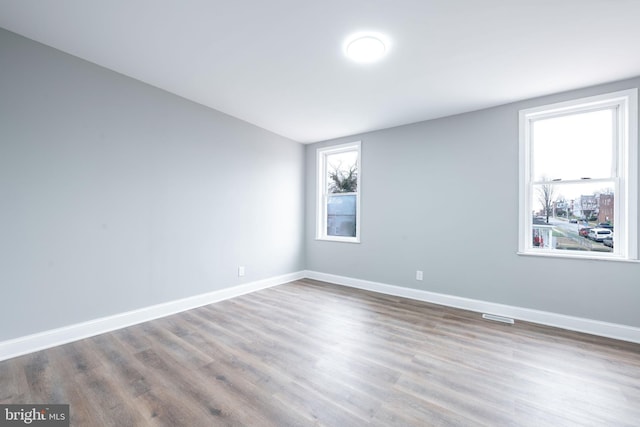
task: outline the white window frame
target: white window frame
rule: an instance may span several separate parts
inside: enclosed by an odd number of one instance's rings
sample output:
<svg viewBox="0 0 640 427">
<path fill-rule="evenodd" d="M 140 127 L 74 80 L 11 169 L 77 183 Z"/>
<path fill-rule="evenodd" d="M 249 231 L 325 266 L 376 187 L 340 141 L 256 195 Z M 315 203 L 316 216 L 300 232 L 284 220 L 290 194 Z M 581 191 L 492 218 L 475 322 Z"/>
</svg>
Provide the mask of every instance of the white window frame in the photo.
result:
<svg viewBox="0 0 640 427">
<path fill-rule="evenodd" d="M 317 161 L 317 201 L 316 224 L 316 239 L 319 240 L 354 243 L 360 243 L 360 216 L 361 182 L 362 171 L 361 158 L 361 141 L 355 141 L 355 142 L 319 148 L 318 147 L 316 155 Z M 327 235 L 327 201 L 328 197 L 327 166 L 327 156 L 350 151 L 357 151 L 357 163 L 358 167 L 356 201 L 356 236 L 333 236 Z"/>
<path fill-rule="evenodd" d="M 626 90 L 521 110 L 519 114 L 519 142 L 520 146 L 519 169 L 519 254 L 552 256 L 556 257 L 638 261 L 638 88 Z M 586 251 L 573 251 L 534 247 L 531 238 L 533 231 L 531 217 L 533 209 L 533 187 L 535 183 L 532 176 L 532 123 L 537 120 L 568 115 L 607 108 L 617 109 L 617 125 L 614 130 L 614 150 L 615 170 L 611 178 L 615 184 L 614 213 L 615 235 L 614 252 L 609 253 Z"/>
</svg>

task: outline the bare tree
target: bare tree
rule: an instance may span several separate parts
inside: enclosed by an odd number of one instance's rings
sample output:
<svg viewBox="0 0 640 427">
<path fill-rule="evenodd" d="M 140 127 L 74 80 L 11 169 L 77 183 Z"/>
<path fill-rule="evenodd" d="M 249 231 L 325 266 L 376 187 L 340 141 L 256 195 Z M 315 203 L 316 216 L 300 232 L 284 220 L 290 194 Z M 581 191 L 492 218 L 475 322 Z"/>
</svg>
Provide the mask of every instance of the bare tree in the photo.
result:
<svg viewBox="0 0 640 427">
<path fill-rule="evenodd" d="M 358 174 L 357 165 L 351 165 L 347 171 L 347 169 L 343 169 L 341 164 L 335 166 L 332 165 L 332 169 L 329 173 L 329 191 L 332 193 L 351 193 L 357 191 L 357 176 Z"/>
<path fill-rule="evenodd" d="M 555 189 L 553 184 L 547 183 L 540 185 L 537 189 L 538 195 L 538 199 L 542 206 L 546 217 L 546 223 L 549 223 L 549 217 L 552 211 L 553 205 L 553 201 L 555 194 Z M 545 181 L 547 179 L 542 179 Z"/>
</svg>

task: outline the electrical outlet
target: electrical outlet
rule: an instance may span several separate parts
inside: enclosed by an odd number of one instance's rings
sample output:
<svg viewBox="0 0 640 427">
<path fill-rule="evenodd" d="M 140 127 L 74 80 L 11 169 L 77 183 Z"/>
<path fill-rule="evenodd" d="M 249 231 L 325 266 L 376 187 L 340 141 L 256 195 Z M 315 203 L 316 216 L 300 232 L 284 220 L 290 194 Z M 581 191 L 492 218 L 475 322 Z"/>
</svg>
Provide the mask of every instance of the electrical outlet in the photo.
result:
<svg viewBox="0 0 640 427">
<path fill-rule="evenodd" d="M 238 269 L 238 277 L 242 277 L 245 276 L 245 267 L 243 266 L 239 266 Z"/>
<path fill-rule="evenodd" d="M 421 281 L 423 280 L 423 271 L 419 270 L 417 270 L 416 273 L 416 280 Z"/>
</svg>

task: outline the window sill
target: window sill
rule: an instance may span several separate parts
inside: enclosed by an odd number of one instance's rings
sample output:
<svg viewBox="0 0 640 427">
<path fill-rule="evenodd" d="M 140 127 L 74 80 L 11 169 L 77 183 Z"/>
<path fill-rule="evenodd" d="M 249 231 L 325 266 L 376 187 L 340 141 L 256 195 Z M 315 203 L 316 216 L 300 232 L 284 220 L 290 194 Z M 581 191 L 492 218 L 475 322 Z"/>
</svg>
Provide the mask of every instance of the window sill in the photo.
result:
<svg viewBox="0 0 640 427">
<path fill-rule="evenodd" d="M 333 242 L 350 243 L 354 243 L 358 244 L 360 243 L 360 239 L 358 238 L 344 237 L 316 237 L 315 241 L 329 241 Z"/>
<path fill-rule="evenodd" d="M 611 261 L 615 262 L 636 263 L 640 263 L 640 260 L 632 259 L 628 259 L 617 257 L 606 257 L 591 255 L 578 255 L 570 254 L 548 253 L 542 252 L 538 253 L 528 252 L 522 252 L 518 251 L 516 254 L 520 256 L 543 257 L 549 258 L 564 259 L 580 260 L 595 261 Z"/>
</svg>

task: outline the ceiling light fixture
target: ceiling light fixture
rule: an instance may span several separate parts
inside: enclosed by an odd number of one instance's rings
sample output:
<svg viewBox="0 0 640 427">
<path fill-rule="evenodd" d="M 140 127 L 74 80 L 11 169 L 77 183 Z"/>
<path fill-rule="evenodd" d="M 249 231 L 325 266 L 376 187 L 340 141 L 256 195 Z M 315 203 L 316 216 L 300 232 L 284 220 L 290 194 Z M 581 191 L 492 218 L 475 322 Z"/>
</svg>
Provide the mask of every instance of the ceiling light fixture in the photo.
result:
<svg viewBox="0 0 640 427">
<path fill-rule="evenodd" d="M 358 34 L 351 37 L 345 42 L 344 49 L 346 56 L 357 62 L 364 63 L 369 63 L 374 62 L 382 58 L 386 53 L 388 49 L 387 44 L 383 41 L 383 37 L 377 34 Z"/>
</svg>

